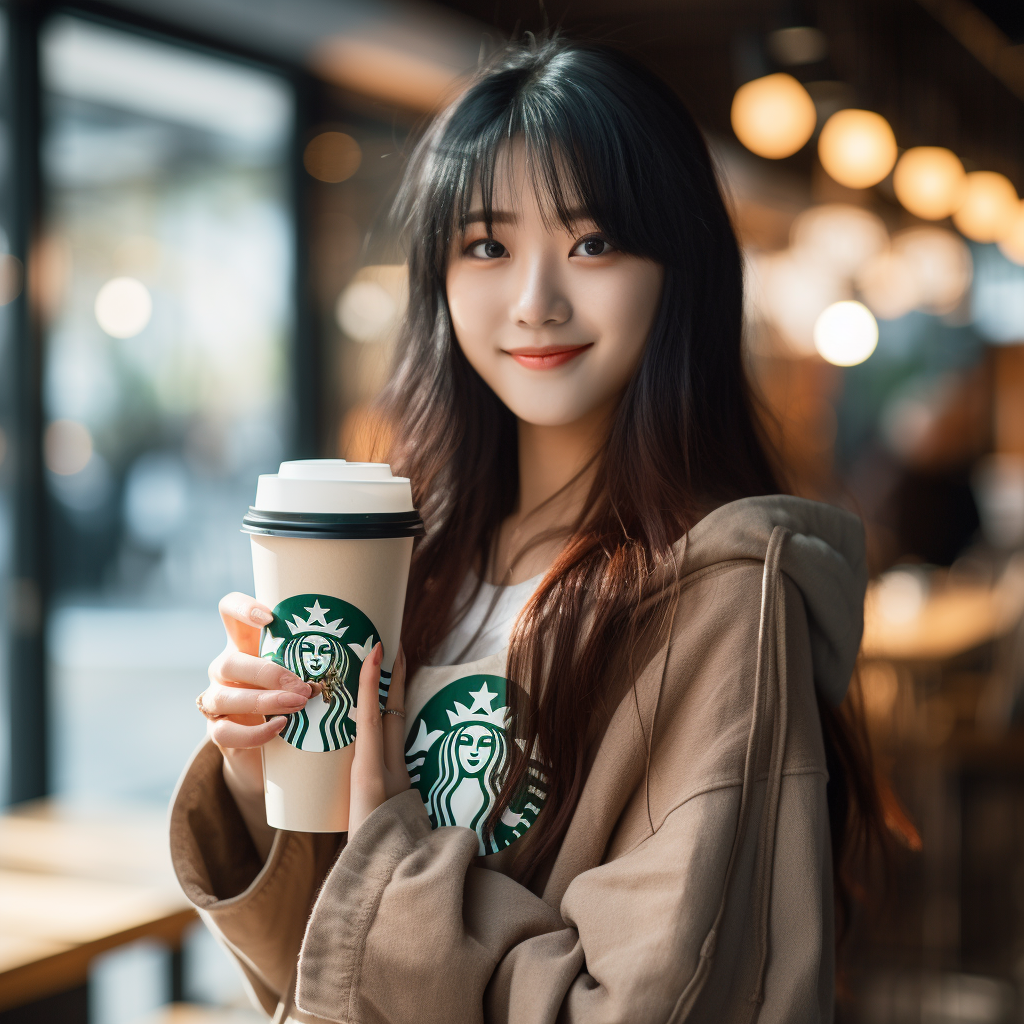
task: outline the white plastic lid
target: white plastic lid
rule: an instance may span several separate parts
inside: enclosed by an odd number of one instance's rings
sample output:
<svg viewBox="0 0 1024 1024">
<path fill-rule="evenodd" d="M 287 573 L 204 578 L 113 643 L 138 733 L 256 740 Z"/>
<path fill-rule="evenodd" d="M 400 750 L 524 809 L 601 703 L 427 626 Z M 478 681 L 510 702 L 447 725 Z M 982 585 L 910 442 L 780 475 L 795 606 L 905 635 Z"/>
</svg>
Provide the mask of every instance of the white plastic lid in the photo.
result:
<svg viewBox="0 0 1024 1024">
<path fill-rule="evenodd" d="M 414 510 L 409 478 L 392 476 L 390 466 L 386 464 L 348 462 L 339 458 L 282 462 L 278 473 L 259 476 L 254 509 L 265 511 L 329 514 L 364 514 L 410 512 Z"/>
</svg>

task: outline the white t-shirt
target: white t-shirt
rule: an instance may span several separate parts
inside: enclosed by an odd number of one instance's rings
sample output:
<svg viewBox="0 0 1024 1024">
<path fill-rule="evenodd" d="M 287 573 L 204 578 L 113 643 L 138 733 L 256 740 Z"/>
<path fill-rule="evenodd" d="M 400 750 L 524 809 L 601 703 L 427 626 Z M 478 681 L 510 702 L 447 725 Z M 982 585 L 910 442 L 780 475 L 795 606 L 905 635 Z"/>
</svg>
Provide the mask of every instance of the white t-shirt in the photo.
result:
<svg viewBox="0 0 1024 1024">
<path fill-rule="evenodd" d="M 435 652 L 430 664 L 440 666 L 473 662 L 497 653 L 508 646 L 511 630 L 519 613 L 533 594 L 543 577 L 542 573 L 518 584 L 503 586 L 483 582 L 476 598 L 463 619 L 454 627 Z M 476 574 L 470 573 L 465 580 L 456 600 L 456 606 L 467 598 L 476 582 Z"/>
<path fill-rule="evenodd" d="M 504 851 L 528 830 L 546 802 L 547 779 L 534 764 L 529 767 L 523 788 L 515 795 L 492 832 L 485 826 L 500 785 L 501 774 L 508 755 L 508 681 L 505 676 L 509 638 L 515 619 L 542 579 L 542 574 L 517 585 L 497 586 L 485 582 L 464 618 L 441 643 L 431 664 L 421 665 L 408 684 L 405 700 L 405 758 L 412 786 L 419 791 L 433 828 L 454 824 L 477 831 L 480 856 L 504 856 Z M 459 599 L 466 600 L 477 580 L 471 573 L 460 590 Z"/>
</svg>

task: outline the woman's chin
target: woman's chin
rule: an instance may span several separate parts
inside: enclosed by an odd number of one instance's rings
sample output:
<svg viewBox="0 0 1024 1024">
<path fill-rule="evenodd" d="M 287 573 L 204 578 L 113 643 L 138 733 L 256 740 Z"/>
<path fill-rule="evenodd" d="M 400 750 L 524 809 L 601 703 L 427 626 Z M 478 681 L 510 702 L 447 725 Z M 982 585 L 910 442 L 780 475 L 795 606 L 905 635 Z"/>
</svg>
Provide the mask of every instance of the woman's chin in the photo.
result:
<svg viewBox="0 0 1024 1024">
<path fill-rule="evenodd" d="M 580 394 L 570 396 L 552 396 L 549 401 L 544 399 L 538 400 L 535 395 L 525 399 L 521 396 L 515 396 L 510 400 L 503 398 L 504 403 L 518 420 L 539 427 L 566 427 L 586 419 L 603 403 L 596 401 L 589 402 L 580 400 Z"/>
</svg>

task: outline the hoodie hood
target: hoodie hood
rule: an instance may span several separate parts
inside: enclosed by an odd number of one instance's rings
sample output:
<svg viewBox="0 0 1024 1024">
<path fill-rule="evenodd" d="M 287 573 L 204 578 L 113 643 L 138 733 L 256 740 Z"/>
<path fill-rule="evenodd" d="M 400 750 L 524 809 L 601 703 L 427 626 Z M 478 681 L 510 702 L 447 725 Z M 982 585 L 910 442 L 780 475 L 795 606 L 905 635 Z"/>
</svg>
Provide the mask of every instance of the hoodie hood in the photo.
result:
<svg viewBox="0 0 1024 1024">
<path fill-rule="evenodd" d="M 781 569 L 800 590 L 808 616 L 815 685 L 825 699 L 836 707 L 845 696 L 859 650 L 863 629 L 863 611 L 867 580 L 864 530 L 860 518 L 834 506 L 786 495 L 773 495 L 740 499 L 713 510 L 689 531 L 685 544 L 682 569 L 684 576 L 720 562 L 738 559 L 765 560 L 772 531 L 780 525 L 791 532 L 781 554 Z"/>
</svg>

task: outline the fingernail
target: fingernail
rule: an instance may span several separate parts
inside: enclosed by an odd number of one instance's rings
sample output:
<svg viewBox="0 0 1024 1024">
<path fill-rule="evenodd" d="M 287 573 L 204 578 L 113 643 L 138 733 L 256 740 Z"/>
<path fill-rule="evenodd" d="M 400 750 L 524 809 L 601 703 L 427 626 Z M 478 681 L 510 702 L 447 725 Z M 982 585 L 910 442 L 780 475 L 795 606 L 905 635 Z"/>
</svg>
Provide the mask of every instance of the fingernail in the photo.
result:
<svg viewBox="0 0 1024 1024">
<path fill-rule="evenodd" d="M 255 621 L 261 624 L 267 624 L 272 621 L 273 615 L 261 608 L 253 608 L 250 612 L 250 617 Z"/>
<path fill-rule="evenodd" d="M 381 664 L 383 655 L 383 648 L 382 643 L 378 641 L 374 649 L 374 663 L 377 667 Z"/>
<path fill-rule="evenodd" d="M 299 694 L 288 691 L 283 691 L 278 696 L 277 703 L 284 707 L 288 707 L 299 708 L 305 705 L 307 699 Z"/>
<path fill-rule="evenodd" d="M 316 683 L 310 683 L 312 695 L 319 695 L 323 690 L 323 684 L 316 682 Z"/>
</svg>

